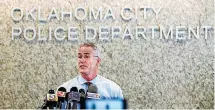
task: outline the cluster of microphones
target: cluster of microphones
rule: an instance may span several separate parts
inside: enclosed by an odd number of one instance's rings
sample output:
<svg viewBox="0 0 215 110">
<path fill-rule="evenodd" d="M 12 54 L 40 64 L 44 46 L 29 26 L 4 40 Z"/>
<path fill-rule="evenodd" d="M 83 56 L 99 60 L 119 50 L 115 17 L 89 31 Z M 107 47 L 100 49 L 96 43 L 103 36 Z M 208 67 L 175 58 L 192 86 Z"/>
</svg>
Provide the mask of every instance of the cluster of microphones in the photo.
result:
<svg viewBox="0 0 215 110">
<path fill-rule="evenodd" d="M 100 94 L 98 94 L 98 90 L 96 86 L 97 85 L 91 84 L 88 88 L 86 94 L 84 89 L 77 90 L 79 89 L 76 87 L 72 87 L 70 90 L 70 92 L 66 92 L 66 89 L 64 87 L 60 87 L 57 92 L 56 94 L 54 90 L 49 90 L 48 95 L 47 93 L 46 97 L 44 101 L 44 104 L 40 107 L 38 108 L 45 109 L 86 109 L 85 104 L 85 103 L 87 99 L 91 100 L 96 99 L 100 99 Z"/>
</svg>

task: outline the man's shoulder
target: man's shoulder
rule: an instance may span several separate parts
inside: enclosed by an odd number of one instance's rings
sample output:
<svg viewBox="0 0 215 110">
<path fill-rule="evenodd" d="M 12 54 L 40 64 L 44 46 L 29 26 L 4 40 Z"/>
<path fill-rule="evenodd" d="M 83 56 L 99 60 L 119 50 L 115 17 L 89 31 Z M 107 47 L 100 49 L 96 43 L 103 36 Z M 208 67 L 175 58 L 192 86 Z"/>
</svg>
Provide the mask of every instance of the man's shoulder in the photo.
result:
<svg viewBox="0 0 215 110">
<path fill-rule="evenodd" d="M 67 92 L 70 88 L 71 84 L 75 84 L 78 83 L 77 80 L 78 76 L 75 77 L 65 82 L 59 86 L 58 87 L 58 88 L 63 87 L 67 89 Z"/>
<path fill-rule="evenodd" d="M 100 85 L 101 83 L 100 87 L 101 85 L 104 89 L 104 86 L 110 95 L 110 98 L 118 98 L 123 99 L 122 89 L 121 88 L 118 84 L 111 80 L 101 76 L 99 76 L 100 80 Z"/>
<path fill-rule="evenodd" d="M 120 88 L 120 86 L 118 84 L 111 80 L 99 75 L 99 77 L 101 81 L 102 82 L 106 84 L 107 84 L 113 88 Z"/>
</svg>

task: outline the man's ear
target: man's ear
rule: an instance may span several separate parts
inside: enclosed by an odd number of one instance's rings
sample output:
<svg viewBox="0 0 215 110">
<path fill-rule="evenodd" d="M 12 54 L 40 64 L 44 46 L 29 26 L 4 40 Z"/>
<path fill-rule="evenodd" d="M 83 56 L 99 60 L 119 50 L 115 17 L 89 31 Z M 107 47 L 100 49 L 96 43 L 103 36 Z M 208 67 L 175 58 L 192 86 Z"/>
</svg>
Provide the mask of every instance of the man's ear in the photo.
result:
<svg viewBox="0 0 215 110">
<path fill-rule="evenodd" d="M 97 63 L 98 64 L 100 64 L 101 60 L 98 56 Z"/>
</svg>

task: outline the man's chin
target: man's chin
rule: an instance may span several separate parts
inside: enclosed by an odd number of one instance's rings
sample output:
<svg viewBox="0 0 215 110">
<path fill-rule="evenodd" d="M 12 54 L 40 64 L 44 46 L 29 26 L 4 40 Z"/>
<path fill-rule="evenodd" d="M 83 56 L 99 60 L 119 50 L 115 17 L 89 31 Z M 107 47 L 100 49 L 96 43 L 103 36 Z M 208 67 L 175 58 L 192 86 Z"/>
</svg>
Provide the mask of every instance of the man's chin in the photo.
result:
<svg viewBox="0 0 215 110">
<path fill-rule="evenodd" d="M 87 75 L 88 72 L 83 70 L 80 70 L 79 73 L 86 75 Z"/>
</svg>

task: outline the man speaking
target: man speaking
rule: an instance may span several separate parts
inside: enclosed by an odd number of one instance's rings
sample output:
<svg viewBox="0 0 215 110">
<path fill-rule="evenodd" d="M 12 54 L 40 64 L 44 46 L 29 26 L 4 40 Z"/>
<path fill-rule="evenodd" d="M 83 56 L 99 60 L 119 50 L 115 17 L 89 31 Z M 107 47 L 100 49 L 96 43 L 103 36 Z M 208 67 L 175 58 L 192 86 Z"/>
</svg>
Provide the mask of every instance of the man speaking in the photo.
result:
<svg viewBox="0 0 215 110">
<path fill-rule="evenodd" d="M 88 91 L 88 87 L 92 84 L 96 86 L 98 94 L 100 94 L 100 98 L 107 99 L 123 99 L 123 96 L 121 88 L 114 82 L 99 75 L 98 76 L 99 68 L 99 67 L 101 60 L 100 54 L 96 46 L 92 43 L 85 43 L 81 45 L 80 44 L 78 51 L 78 69 L 80 74 L 74 78 L 64 83 L 60 86 L 59 87 L 65 87 L 68 93 L 72 87 L 76 87 L 80 90 L 81 89 L 85 89 L 83 90 Z"/>
</svg>

